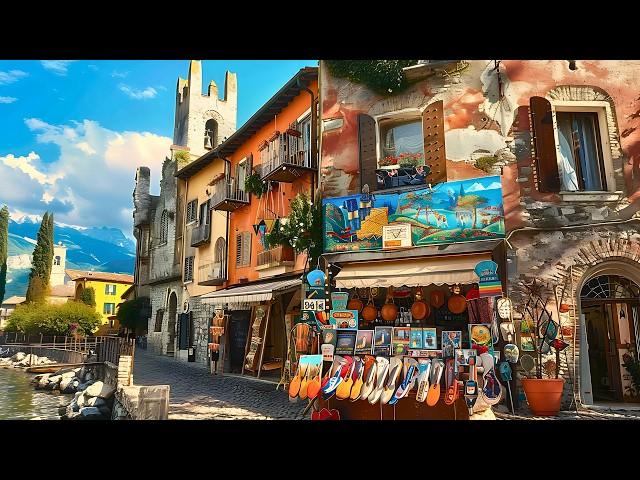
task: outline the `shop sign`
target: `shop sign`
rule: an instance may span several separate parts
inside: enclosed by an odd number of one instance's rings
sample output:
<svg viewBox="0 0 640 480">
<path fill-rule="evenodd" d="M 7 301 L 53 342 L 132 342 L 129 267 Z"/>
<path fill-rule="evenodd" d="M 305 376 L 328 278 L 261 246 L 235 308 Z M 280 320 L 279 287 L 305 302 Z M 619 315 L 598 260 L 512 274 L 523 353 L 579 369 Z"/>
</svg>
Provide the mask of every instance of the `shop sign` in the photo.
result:
<svg viewBox="0 0 640 480">
<path fill-rule="evenodd" d="M 329 323 L 336 326 L 341 329 L 351 329 L 356 330 L 358 326 L 358 310 L 330 310 Z"/>
<path fill-rule="evenodd" d="M 402 246 L 416 246 L 504 238 L 505 234 L 504 214 L 500 176 L 482 177 L 441 183 L 432 187 L 397 193 L 361 194 L 323 199 L 324 252 L 379 250 L 385 248 L 396 248 L 397 239 L 389 238 L 390 245 L 385 245 L 385 228 L 410 224 L 410 236 L 401 242 Z M 403 230 L 393 229 L 386 235 L 400 234 Z"/>
<path fill-rule="evenodd" d="M 302 301 L 302 310 L 321 311 L 325 310 L 325 299 L 311 299 L 307 298 Z"/>
<path fill-rule="evenodd" d="M 388 225 L 383 227 L 383 249 L 389 249 L 407 247 L 412 247 L 411 228 L 411 224 L 403 224 L 399 223 L 399 224 Z"/>
</svg>

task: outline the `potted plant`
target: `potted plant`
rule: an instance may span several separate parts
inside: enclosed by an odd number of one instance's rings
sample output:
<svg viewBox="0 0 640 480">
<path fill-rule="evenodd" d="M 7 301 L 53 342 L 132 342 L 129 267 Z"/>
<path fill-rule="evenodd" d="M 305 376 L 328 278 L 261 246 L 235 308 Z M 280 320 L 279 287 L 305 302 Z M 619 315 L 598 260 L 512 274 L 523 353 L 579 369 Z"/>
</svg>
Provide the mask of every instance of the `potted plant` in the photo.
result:
<svg viewBox="0 0 640 480">
<path fill-rule="evenodd" d="M 254 172 L 245 179 L 245 189 L 248 193 L 256 195 L 259 198 L 268 191 L 268 183 L 263 181 L 258 173 L 254 171 Z"/>
<path fill-rule="evenodd" d="M 527 313 L 533 321 L 534 326 L 530 331 L 537 358 L 537 363 L 534 376 L 522 379 L 522 383 L 530 409 L 534 415 L 543 416 L 556 416 L 560 409 L 565 380 L 560 375 L 560 352 L 570 345 L 565 342 L 556 338 L 561 326 L 553 320 L 545 305 L 538 295 L 531 310 L 526 307 L 531 304 L 531 299 L 525 307 L 525 317 Z M 555 350 L 555 360 L 549 357 L 552 349 Z"/>
<path fill-rule="evenodd" d="M 393 169 L 398 168 L 398 161 L 399 161 L 398 157 L 392 156 L 390 155 L 385 157 L 379 161 L 379 167 L 382 168 L 389 169 Z"/>
<path fill-rule="evenodd" d="M 423 164 L 423 154 L 418 152 L 419 153 L 414 153 L 404 152 L 399 155 L 398 162 L 401 167 L 409 168 L 416 167 Z"/>
</svg>

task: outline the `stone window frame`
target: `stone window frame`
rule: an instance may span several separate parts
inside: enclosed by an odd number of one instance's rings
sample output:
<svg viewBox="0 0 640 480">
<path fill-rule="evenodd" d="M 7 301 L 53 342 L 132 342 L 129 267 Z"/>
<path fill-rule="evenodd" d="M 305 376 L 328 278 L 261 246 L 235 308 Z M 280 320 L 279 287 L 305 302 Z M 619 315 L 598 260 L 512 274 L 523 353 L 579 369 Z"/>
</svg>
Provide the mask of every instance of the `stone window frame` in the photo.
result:
<svg viewBox="0 0 640 480">
<path fill-rule="evenodd" d="M 583 113 L 594 113 L 597 115 L 602 149 L 602 161 L 605 173 L 606 185 L 606 190 L 600 191 L 560 191 L 559 194 L 565 199 L 579 199 L 585 196 L 590 196 L 608 197 L 611 193 L 615 194 L 615 176 L 611 146 L 608 133 L 609 129 L 606 118 L 609 106 L 608 102 L 598 101 L 551 101 L 553 115 L 554 129 L 554 133 L 556 144 L 556 153 L 558 160 L 561 158 L 556 113 L 560 112 Z"/>
<path fill-rule="evenodd" d="M 619 201 L 625 193 L 617 188 L 620 182 L 616 182 L 616 168 L 620 169 L 619 163 L 622 156 L 615 113 L 615 106 L 611 97 L 600 88 L 587 85 L 561 85 L 550 91 L 545 98 L 551 103 L 557 157 L 559 162 L 560 156 L 556 112 L 577 112 L 596 113 L 598 117 L 598 125 L 600 134 L 607 191 L 582 191 L 578 192 L 560 191 L 559 194 L 564 202 Z"/>
</svg>

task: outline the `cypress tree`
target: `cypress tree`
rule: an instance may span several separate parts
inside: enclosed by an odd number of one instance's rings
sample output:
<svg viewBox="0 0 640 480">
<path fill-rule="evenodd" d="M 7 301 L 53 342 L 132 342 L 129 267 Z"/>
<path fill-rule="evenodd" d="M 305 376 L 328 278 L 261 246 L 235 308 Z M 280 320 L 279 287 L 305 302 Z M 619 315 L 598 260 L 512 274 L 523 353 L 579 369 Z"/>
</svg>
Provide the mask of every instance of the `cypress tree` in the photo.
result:
<svg viewBox="0 0 640 480">
<path fill-rule="evenodd" d="M 26 297 L 27 302 L 37 302 L 44 301 L 47 293 L 53 260 L 53 230 L 52 225 L 53 217 L 47 212 L 45 212 L 37 236 L 37 243 L 34 249 L 32 264 L 32 268 L 29 277 L 29 282 Z"/>
<path fill-rule="evenodd" d="M 8 232 L 9 212 L 6 204 L 0 211 L 0 304 L 3 301 L 5 293 L 8 251 Z"/>
</svg>

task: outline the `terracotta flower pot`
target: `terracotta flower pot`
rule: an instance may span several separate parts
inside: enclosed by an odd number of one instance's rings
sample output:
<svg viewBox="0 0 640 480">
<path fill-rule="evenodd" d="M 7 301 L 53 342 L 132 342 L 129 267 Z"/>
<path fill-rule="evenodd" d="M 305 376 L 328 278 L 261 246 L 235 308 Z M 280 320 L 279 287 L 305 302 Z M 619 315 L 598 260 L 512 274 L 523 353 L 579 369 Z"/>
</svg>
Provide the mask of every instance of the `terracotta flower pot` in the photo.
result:
<svg viewBox="0 0 640 480">
<path fill-rule="evenodd" d="M 553 416 L 557 415 L 560 409 L 562 394 L 565 381 L 564 378 L 554 379 L 522 379 L 522 383 L 530 409 L 534 415 L 543 416 Z"/>
</svg>

